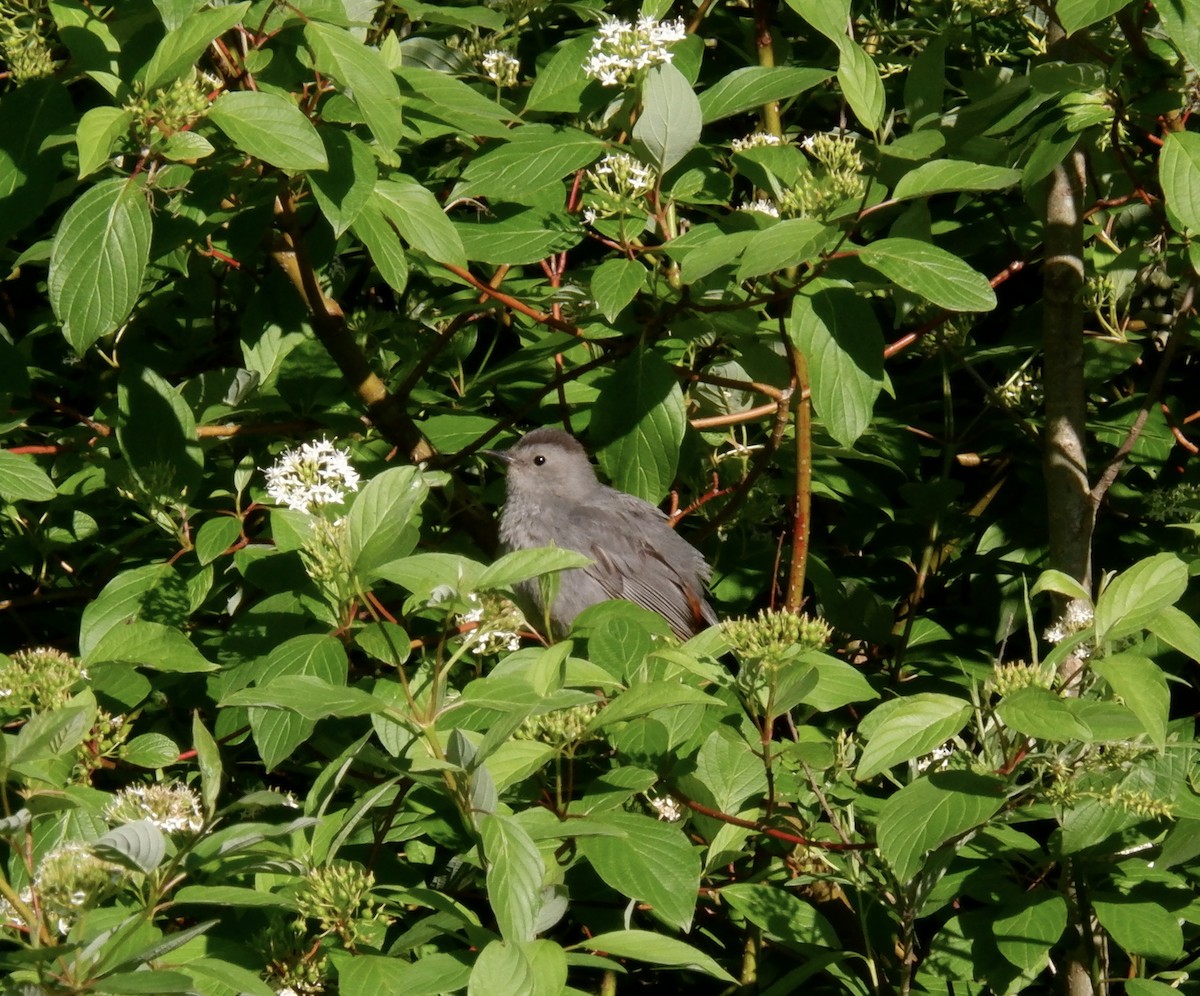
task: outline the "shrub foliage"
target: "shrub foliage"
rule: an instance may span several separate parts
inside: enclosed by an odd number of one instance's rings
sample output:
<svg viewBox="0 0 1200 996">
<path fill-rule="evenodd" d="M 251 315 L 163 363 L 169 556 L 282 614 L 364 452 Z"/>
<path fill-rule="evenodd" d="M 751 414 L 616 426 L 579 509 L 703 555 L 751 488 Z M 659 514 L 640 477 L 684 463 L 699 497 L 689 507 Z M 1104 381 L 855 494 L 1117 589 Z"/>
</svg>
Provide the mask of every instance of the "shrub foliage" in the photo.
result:
<svg viewBox="0 0 1200 996">
<path fill-rule="evenodd" d="M 1171 991 L 1198 965 L 1200 813 L 1195 754 L 1197 499 L 1194 297 L 1200 227 L 1200 9 L 1185 0 L 815 0 L 618 4 L 521 0 L 443 4 L 370 0 L 3 0 L 0 4 L 0 323 L 0 626 L 0 984 L 9 992 L 396 993 L 724 992 L 1107 991 L 1116 977 L 1136 996 Z M 612 484 L 669 508 L 714 566 L 714 600 L 726 622 L 680 645 L 660 618 L 622 602 L 589 609 L 563 642 L 537 641 L 504 595 L 582 561 L 567 550 L 496 555 L 493 520 L 503 483 L 475 454 L 538 424 L 564 425 L 585 440 Z"/>
</svg>

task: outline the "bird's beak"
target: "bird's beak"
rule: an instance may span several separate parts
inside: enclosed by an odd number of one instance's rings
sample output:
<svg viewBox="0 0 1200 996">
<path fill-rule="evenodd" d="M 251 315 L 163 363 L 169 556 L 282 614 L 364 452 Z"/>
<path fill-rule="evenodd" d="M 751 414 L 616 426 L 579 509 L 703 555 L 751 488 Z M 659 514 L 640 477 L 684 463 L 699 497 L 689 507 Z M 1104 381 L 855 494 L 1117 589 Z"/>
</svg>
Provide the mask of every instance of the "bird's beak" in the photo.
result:
<svg viewBox="0 0 1200 996">
<path fill-rule="evenodd" d="M 479 455 L 491 458 L 499 461 L 506 465 L 511 462 L 512 457 L 509 451 L 505 450 L 482 449 L 478 451 Z"/>
</svg>

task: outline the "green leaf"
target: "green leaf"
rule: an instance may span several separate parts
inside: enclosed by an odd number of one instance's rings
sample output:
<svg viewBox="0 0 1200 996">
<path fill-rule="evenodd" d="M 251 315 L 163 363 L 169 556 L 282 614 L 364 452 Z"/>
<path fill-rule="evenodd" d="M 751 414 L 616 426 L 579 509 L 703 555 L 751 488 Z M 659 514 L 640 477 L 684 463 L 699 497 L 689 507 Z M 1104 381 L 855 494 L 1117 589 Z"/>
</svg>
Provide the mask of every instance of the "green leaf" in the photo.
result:
<svg viewBox="0 0 1200 996">
<path fill-rule="evenodd" d="M 470 585 L 471 590 L 484 590 L 510 587 L 519 582 L 558 571 L 589 566 L 593 562 L 592 558 L 574 551 L 550 547 L 510 551 L 484 569 Z"/>
<path fill-rule="evenodd" d="M 1200 662 L 1200 627 L 1192 617 L 1178 608 L 1169 606 L 1162 609 L 1146 624 L 1150 631 L 1157 637 L 1196 662 Z"/>
<path fill-rule="evenodd" d="M 643 930 L 625 930 L 597 935 L 580 942 L 575 946 L 601 952 L 619 958 L 628 958 L 666 967 L 687 969 L 704 973 L 723 982 L 736 985 L 737 981 L 708 955 L 696 948 L 670 936 Z"/>
<path fill-rule="evenodd" d="M 542 886 L 546 871 L 541 854 L 526 830 L 512 817 L 487 813 L 480 821 L 480 830 L 487 870 L 486 883 L 488 898 L 503 938 L 508 941 L 525 941 L 534 939 L 538 917 L 542 904 Z"/>
<path fill-rule="evenodd" d="M 654 165 L 660 175 L 665 173 L 695 147 L 699 139 L 702 125 L 700 104 L 691 86 L 675 66 L 665 63 L 651 69 L 645 79 L 642 90 L 643 108 L 633 128 L 633 146 L 640 159 Z"/>
<path fill-rule="evenodd" d="M 10 87 L 0 98 L 0 193 L 0 244 L 7 243 L 10 237 L 39 216 L 47 204 L 62 169 L 65 148 L 61 143 L 47 140 L 61 130 L 73 126 L 77 115 L 65 86 L 56 79 L 31 80 L 15 89 Z"/>
<path fill-rule="evenodd" d="M 699 854 L 679 827 L 636 813 L 615 812 L 589 816 L 585 821 L 611 831 L 612 835 L 579 837 L 577 847 L 604 882 L 622 895 L 648 904 L 656 916 L 671 926 L 684 931 L 689 929 L 694 912 L 700 875 Z"/>
<path fill-rule="evenodd" d="M 172 894 L 173 902 L 194 905 L 226 905 L 232 908 L 295 910 L 295 903 L 280 894 L 257 888 L 205 884 L 201 885 L 185 886 Z"/>
<path fill-rule="evenodd" d="M 998 812 L 1005 800 L 1004 787 L 1000 779 L 969 772 L 938 772 L 910 783 L 885 801 L 879 811 L 876 823 L 877 841 L 881 856 L 888 862 L 901 882 L 908 883 L 918 874 L 927 853 L 985 822 Z"/>
<path fill-rule="evenodd" d="M 274 680 L 262 686 L 237 691 L 225 696 L 219 704 L 224 707 L 242 706 L 292 710 L 308 719 L 317 720 L 332 716 L 345 717 L 365 715 L 387 711 L 388 704 L 357 688 L 338 686 L 314 677 L 299 675 L 288 675 Z"/>
<path fill-rule="evenodd" d="M 880 697 L 857 668 L 839 659 L 817 651 L 810 651 L 801 655 L 794 666 L 796 679 L 802 678 L 810 671 L 817 676 L 816 686 L 811 690 L 801 689 L 798 700 L 822 712 L 833 711 L 853 702 L 866 701 Z"/>
<path fill-rule="evenodd" d="M 90 666 L 111 663 L 125 663 L 165 672 L 196 673 L 214 671 L 216 666 L 208 661 L 182 632 L 165 624 L 138 619 L 109 629 L 83 657 L 84 663 Z"/>
<path fill-rule="evenodd" d="M 937 160 L 925 163 L 904 175 L 896 185 L 892 197 L 897 200 L 957 191 L 983 191 L 1008 189 L 1021 181 L 1021 171 L 1004 167 L 952 160 Z"/>
<path fill-rule="evenodd" d="M 365 582 L 373 578 L 380 569 L 391 562 L 407 556 L 415 547 L 417 540 L 417 513 L 429 490 L 419 468 L 395 466 L 374 477 L 356 498 L 348 514 L 349 550 L 356 575 Z"/>
<path fill-rule="evenodd" d="M 1123 897 L 1112 899 L 1093 897 L 1092 907 L 1101 925 L 1118 945 L 1130 954 L 1140 955 L 1156 961 L 1173 962 L 1183 954 L 1183 935 L 1177 914 L 1158 903 Z"/>
<path fill-rule="evenodd" d="M 149 368 L 134 363 L 122 368 L 118 381 L 117 400 L 119 415 L 116 432 L 117 441 L 131 472 L 148 495 L 174 500 L 194 498 L 202 485 L 202 456 L 192 412 L 179 390 Z"/>
<path fill-rule="evenodd" d="M 402 993 L 406 996 L 438 996 L 443 993 L 456 992 L 466 988 L 472 967 L 465 963 L 462 957 L 444 953 L 432 953 L 411 962 L 401 958 L 358 953 L 352 956 L 347 952 L 335 951 L 332 956 L 338 971 L 339 991 L 349 996 L 360 994 Z"/>
<path fill-rule="evenodd" d="M 1130 0 L 1057 0 L 1054 11 L 1066 34 L 1070 35 L 1080 29 L 1098 22 L 1116 13 L 1129 4 Z"/>
<path fill-rule="evenodd" d="M 128 132 L 133 120 L 132 112 L 118 107 L 101 106 L 89 109 L 81 117 L 76 133 L 76 142 L 79 158 L 78 177 L 82 178 L 96 171 L 109 160 L 113 146 L 120 137 Z"/>
<path fill-rule="evenodd" d="M 211 958 L 192 958 L 187 961 L 186 968 L 191 976 L 211 980 L 242 996 L 274 996 L 276 991 L 261 980 L 256 973 L 218 957 Z M 219 991 L 214 987 L 202 987 L 202 991 Z"/>
<path fill-rule="evenodd" d="M 597 730 L 663 709 L 686 705 L 721 706 L 720 701 L 697 689 L 673 682 L 655 682 L 634 685 L 611 701 L 589 723 L 588 730 Z"/>
<path fill-rule="evenodd" d="M 174 30 L 182 26 L 201 4 L 204 0 L 153 0 L 155 8 L 157 9 L 165 27 L 170 31 Z"/>
<path fill-rule="evenodd" d="M 1110 637 L 1145 627 L 1163 609 L 1173 605 L 1183 596 L 1188 580 L 1188 568 L 1174 553 L 1160 553 L 1139 562 L 1113 579 L 1100 595 L 1096 603 L 1094 624 L 1098 641 L 1102 642 Z"/>
<path fill-rule="evenodd" d="M 96 703 L 90 692 L 84 692 L 72 699 L 67 706 L 51 711 L 33 714 L 22 726 L 16 737 L 8 746 L 7 768 L 15 770 L 20 767 L 68 755 L 75 752 L 92 730 L 97 712 Z"/>
<path fill-rule="evenodd" d="M 175 28 L 168 30 L 145 68 L 143 83 L 148 92 L 167 85 L 190 73 L 195 63 L 205 52 L 212 41 L 239 23 L 251 3 L 243 2 L 194 11 Z"/>
<path fill-rule="evenodd" d="M 836 948 L 841 947 L 837 933 L 829 922 L 810 904 L 788 889 L 773 885 L 753 883 L 739 883 L 721 888 L 719 896 L 738 913 L 763 931 L 766 936 L 794 945 L 800 944 Z"/>
<path fill-rule="evenodd" d="M 757 799 L 767 793 L 768 785 L 762 760 L 745 740 L 718 730 L 710 734 L 696 755 L 694 776 L 707 788 L 718 808 L 726 813 L 736 813 L 746 799 Z"/>
<path fill-rule="evenodd" d="M 395 77 L 385 63 L 379 51 L 360 42 L 347 30 L 310 20 L 304 27 L 305 40 L 312 52 L 316 69 L 341 83 L 350 94 L 375 138 L 386 149 L 392 149 L 399 143 L 402 127 L 401 94 Z"/>
<path fill-rule="evenodd" d="M 323 213 L 332 226 L 336 236 L 340 236 L 353 224 L 370 200 L 377 180 L 375 159 L 366 143 L 350 132 L 329 127 L 319 129 L 330 168 L 324 171 L 315 171 L 307 175 L 315 198 Z M 397 290 L 404 291 L 402 285 Z"/>
<path fill-rule="evenodd" d="M 1194 72 L 1200 72 L 1200 17 L 1190 0 L 1154 0 L 1154 6 L 1160 18 L 1162 26 L 1170 40 L 1174 43 Z"/>
<path fill-rule="evenodd" d="M 193 742 L 201 778 L 200 788 L 204 813 L 210 820 L 215 813 L 221 789 L 223 771 L 219 748 L 216 741 L 200 719 L 200 715 L 198 711 L 193 714 L 192 728 Z"/>
<path fill-rule="evenodd" d="M 618 364 L 602 385 L 599 397 L 592 410 L 591 432 L 597 446 L 597 456 L 602 468 L 615 487 L 654 503 L 661 501 L 673 483 L 678 466 L 679 451 L 686 427 L 686 405 L 675 374 L 658 354 L 642 348 Z"/>
<path fill-rule="evenodd" d="M 535 262 L 572 249 L 582 241 L 584 233 L 577 221 L 563 212 L 552 212 L 537 208 L 527 208 L 514 205 L 500 205 L 477 221 L 457 221 L 453 223 L 469 259 L 499 265 L 517 265 Z"/>
<path fill-rule="evenodd" d="M 161 768 L 178 761 L 180 752 L 177 744 L 168 737 L 159 733 L 146 733 L 132 738 L 121 748 L 120 755 L 121 760 L 139 767 L 154 769 Z"/>
<path fill-rule="evenodd" d="M 49 501 L 56 497 L 57 491 L 53 482 L 37 465 L 32 457 L 24 454 L 15 454 L 5 450 L 0 450 L 0 498 L 7 502 L 26 501 L 42 502 Z"/>
<path fill-rule="evenodd" d="M 363 243 L 376 267 L 387 284 L 398 293 L 404 293 L 409 275 L 409 267 L 404 248 L 399 235 L 389 222 L 383 208 L 383 202 L 376 199 L 373 191 L 367 204 L 359 210 L 351 227 L 353 234 Z"/>
<path fill-rule="evenodd" d="M 433 194 L 410 177 L 396 174 L 391 179 L 378 181 L 372 201 L 394 225 L 409 245 L 440 262 L 466 267 L 467 259 L 461 240 L 454 226 L 445 215 Z"/>
<path fill-rule="evenodd" d="M 869 738 L 860 758 L 855 776 L 860 781 L 873 777 L 897 764 L 929 753 L 960 732 L 971 714 L 971 703 L 961 699 L 936 693 L 918 693 L 887 702 L 876 708 L 862 725 L 870 721 L 870 733 L 860 732 Z"/>
<path fill-rule="evenodd" d="M 516 119 L 515 115 L 502 104 L 489 99 L 449 73 L 406 64 L 392 68 L 402 85 L 402 96 L 409 114 L 409 125 L 425 116 L 446 124 L 453 132 L 489 137 L 506 137 L 511 130 L 505 123 Z"/>
<path fill-rule="evenodd" d="M 161 831 L 147 818 L 114 828 L 91 845 L 93 851 L 100 857 L 130 869 L 148 874 L 156 869 L 166 856 L 166 841 Z"/>
<path fill-rule="evenodd" d="M 220 516 L 206 520 L 196 532 L 195 547 L 198 560 L 203 565 L 213 562 L 237 542 L 241 534 L 241 520 L 232 516 Z"/>
<path fill-rule="evenodd" d="M 519 945 L 508 941 L 492 941 L 486 945 L 480 953 L 472 970 L 466 996 L 494 996 L 499 993 L 517 993 L 533 995 L 535 983 L 532 966 Z"/>
<path fill-rule="evenodd" d="M 179 131 L 170 136 L 161 148 L 162 157 L 175 161 L 189 161 L 201 159 L 211 155 L 215 152 L 215 147 L 203 136 L 193 132 Z"/>
<path fill-rule="evenodd" d="M 176 621 L 182 624 L 189 611 L 187 586 L 169 564 L 148 565 L 123 572 L 111 580 L 94 600 L 84 608 L 79 637 L 80 655 L 86 659 L 104 635 L 117 626 L 139 618 L 145 618 L 157 621 Z"/>
<path fill-rule="evenodd" d="M 1181 226 L 1200 233 L 1200 134 L 1182 131 L 1172 131 L 1167 134 L 1159 160 L 1159 178 L 1168 211 Z"/>
<path fill-rule="evenodd" d="M 840 42 L 837 78 L 847 102 L 857 118 L 868 131 L 875 132 L 880 128 L 886 109 L 886 100 L 881 77 L 873 59 L 864 49 L 847 36 Z"/>
<path fill-rule="evenodd" d="M 798 13 L 807 23 L 839 47 L 847 41 L 847 26 L 850 16 L 849 0 L 786 0 L 788 6 Z"/>
<path fill-rule="evenodd" d="M 550 60 L 538 72 L 529 93 L 525 107 L 526 111 L 553 111 L 576 113 L 581 109 L 583 91 L 594 82 L 583 72 L 583 66 L 587 59 L 595 36 L 589 32 L 572 38 L 558 46 Z"/>
<path fill-rule="evenodd" d="M 1057 570 L 1051 569 L 1043 572 L 1030 590 L 1030 598 L 1034 597 L 1044 591 L 1051 591 L 1090 604 L 1091 598 L 1090 592 L 1079 581 L 1067 574 Z"/>
<path fill-rule="evenodd" d="M 739 281 L 812 261 L 826 246 L 836 231 L 814 219 L 789 219 L 752 233 L 743 251 L 736 278 Z"/>
<path fill-rule="evenodd" d="M 1140 720 L 1152 742 L 1160 749 L 1165 747 L 1170 704 L 1170 696 L 1166 678 L 1161 668 L 1149 659 L 1133 652 L 1124 652 L 1093 660 L 1092 667 L 1109 685 L 1113 691 Z"/>
<path fill-rule="evenodd" d="M 342 644 L 332 637 L 324 635 L 303 635 L 288 640 L 273 650 L 258 666 L 255 677 L 258 686 L 266 685 L 280 677 L 296 675 L 312 677 L 334 686 L 346 686 L 348 671 L 348 660 Z M 314 721 L 291 711 L 278 709 L 250 708 L 249 713 L 251 731 L 266 769 L 273 770 L 312 735 Z"/>
<path fill-rule="evenodd" d="M 1037 687 L 1025 687 L 1008 694 L 997 707 L 997 713 L 1006 725 L 1022 734 L 1054 742 L 1069 742 L 1075 740 L 1090 740 L 1092 731 L 1075 716 L 1070 704 L 1063 697 L 1048 689 Z"/>
<path fill-rule="evenodd" d="M 208 118 L 243 152 L 288 172 L 328 169 L 329 162 L 321 138 L 311 122 L 292 101 L 276 93 L 261 91 L 226 91 L 211 105 Z"/>
<path fill-rule="evenodd" d="M 804 68 L 751 66 L 735 70 L 704 91 L 699 98 L 704 124 L 757 108 L 766 103 L 791 98 L 827 80 L 832 74 L 824 70 Z"/>
<path fill-rule="evenodd" d="M 990 311 L 996 306 L 996 297 L 986 278 L 957 257 L 931 244 L 908 238 L 887 238 L 872 243 L 861 250 L 859 257 L 863 263 L 880 272 L 901 287 L 926 298 L 933 303 L 950 311 Z"/>
<path fill-rule="evenodd" d="M 605 144 L 601 139 L 577 129 L 545 124 L 526 124 L 511 130 L 509 139 L 470 162 L 454 192 L 455 197 L 490 197 L 500 199 L 511 199 L 517 194 L 539 189 L 591 164 L 605 152 Z"/>
<path fill-rule="evenodd" d="M 1017 967 L 1028 972 L 1039 970 L 1045 965 L 1050 949 L 1060 938 L 1067 925 L 1067 906 L 1062 896 L 1045 889 L 1036 889 L 1007 902 L 993 921 L 993 932 L 997 947 L 1004 958 Z"/>
<path fill-rule="evenodd" d="M 51 251 L 48 288 L 53 312 L 63 326 L 63 334 L 80 356 L 100 337 L 116 330 L 128 317 L 139 295 L 148 262 L 153 223 L 143 190 L 134 181 L 116 178 L 99 183 L 83 193 L 64 214 Z"/>
<path fill-rule="evenodd" d="M 812 404 L 830 434 L 845 447 L 851 448 L 870 423 L 876 401 L 883 387 L 883 337 L 871 306 L 848 286 L 840 286 L 816 280 L 794 299 L 788 333 L 796 347 L 807 358 Z"/>
<path fill-rule="evenodd" d="M 609 322 L 614 322 L 617 317 L 645 286 L 647 273 L 645 266 L 637 261 L 623 258 L 610 258 L 601 263 L 593 273 L 591 280 L 591 293 L 601 312 Z"/>
</svg>

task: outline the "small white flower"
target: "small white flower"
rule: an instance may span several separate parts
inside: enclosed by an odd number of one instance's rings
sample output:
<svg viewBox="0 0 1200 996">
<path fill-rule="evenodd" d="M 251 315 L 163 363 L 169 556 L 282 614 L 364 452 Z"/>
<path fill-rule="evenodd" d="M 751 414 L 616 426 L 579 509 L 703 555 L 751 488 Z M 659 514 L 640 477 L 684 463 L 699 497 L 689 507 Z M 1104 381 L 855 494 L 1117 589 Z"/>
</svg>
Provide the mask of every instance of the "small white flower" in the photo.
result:
<svg viewBox="0 0 1200 996">
<path fill-rule="evenodd" d="M 956 750 L 956 744 L 951 740 L 916 761 L 916 770 L 920 774 L 930 771 L 941 771 L 947 769 L 949 765 L 949 760 Z"/>
<path fill-rule="evenodd" d="M 638 71 L 652 66 L 671 62 L 673 57 L 668 47 L 686 37 L 686 31 L 682 18 L 664 23 L 643 14 L 636 23 L 614 19 L 607 20 L 599 27 L 583 69 L 585 74 L 597 80 L 605 87 L 623 85 Z"/>
<path fill-rule="evenodd" d="M 484 72 L 498 87 L 514 87 L 519 80 L 520 60 L 501 50 L 490 50 L 483 55 L 481 65 Z"/>
<path fill-rule="evenodd" d="M 741 139 L 734 139 L 731 145 L 733 152 L 743 152 L 753 148 L 767 146 L 779 146 L 781 142 L 780 136 L 764 132 L 756 132 Z"/>
<path fill-rule="evenodd" d="M 341 503 L 347 493 L 357 491 L 359 484 L 359 475 L 351 466 L 346 455 L 337 449 L 333 443 L 323 438 L 283 452 L 274 464 L 264 470 L 267 481 L 267 493 L 275 501 L 297 511 L 311 512 L 328 505 Z"/>
<path fill-rule="evenodd" d="M 1092 625 L 1094 621 L 1094 611 L 1089 602 L 1079 599 L 1070 602 L 1061 616 L 1043 632 L 1043 638 L 1048 642 L 1054 644 L 1061 643 L 1070 636 Z"/>
<path fill-rule="evenodd" d="M 588 207 L 583 212 L 583 218 L 585 223 L 590 226 L 594 225 L 597 219 L 597 213 L 594 208 Z"/>
<path fill-rule="evenodd" d="M 683 818 L 683 810 L 676 800 L 668 796 L 661 797 L 648 797 L 647 801 L 660 820 L 671 822 L 677 822 Z"/>
<path fill-rule="evenodd" d="M 775 218 L 780 218 L 780 213 L 778 207 L 771 200 L 761 198 L 751 202 L 745 202 L 737 208 L 740 211 L 747 211 L 765 214 Z"/>
<path fill-rule="evenodd" d="M 799 143 L 801 148 L 810 152 L 814 150 L 816 138 L 813 134 L 806 137 Z"/>
<path fill-rule="evenodd" d="M 114 823 L 134 822 L 140 819 L 148 820 L 164 833 L 197 833 L 203 828 L 204 820 L 198 795 L 181 781 L 146 785 L 133 785 L 119 791 L 105 809 L 105 818 Z"/>
</svg>

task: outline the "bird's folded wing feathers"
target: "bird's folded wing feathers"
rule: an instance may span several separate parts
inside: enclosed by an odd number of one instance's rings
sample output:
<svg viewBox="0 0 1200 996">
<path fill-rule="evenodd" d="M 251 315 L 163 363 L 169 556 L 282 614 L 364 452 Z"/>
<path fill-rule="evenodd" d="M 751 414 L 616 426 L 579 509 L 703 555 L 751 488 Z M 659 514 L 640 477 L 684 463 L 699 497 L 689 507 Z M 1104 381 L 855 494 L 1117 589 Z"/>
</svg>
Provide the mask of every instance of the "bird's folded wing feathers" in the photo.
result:
<svg viewBox="0 0 1200 996">
<path fill-rule="evenodd" d="M 703 587 L 708 571 L 702 556 L 683 539 L 672 531 L 661 512 L 636 498 L 621 496 L 630 499 L 619 514 L 606 509 L 598 509 L 587 520 L 587 553 L 595 562 L 583 571 L 598 582 L 609 597 L 626 599 L 663 615 L 678 634 L 691 634 L 702 623 L 716 622 L 715 617 L 705 598 Z M 672 567 L 671 558 L 684 569 Z"/>
</svg>

